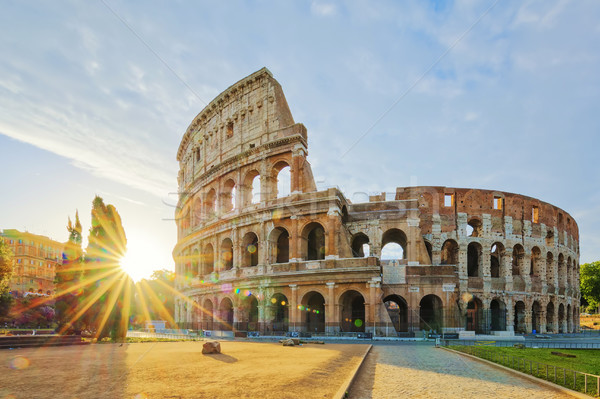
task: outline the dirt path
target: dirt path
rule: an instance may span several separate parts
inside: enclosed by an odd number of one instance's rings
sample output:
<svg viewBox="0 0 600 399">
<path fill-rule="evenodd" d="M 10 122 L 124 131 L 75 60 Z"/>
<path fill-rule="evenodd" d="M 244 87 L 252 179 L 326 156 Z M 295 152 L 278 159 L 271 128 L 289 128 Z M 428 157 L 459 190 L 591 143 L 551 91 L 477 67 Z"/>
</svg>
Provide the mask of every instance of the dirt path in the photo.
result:
<svg viewBox="0 0 600 399">
<path fill-rule="evenodd" d="M 72 347 L 8 350 L 0 351 L 0 398 L 133 398 L 137 399 L 152 398 L 330 398 L 338 389 L 360 359 L 366 347 L 362 345 L 304 345 L 300 347 L 286 347 L 272 343 L 222 342 L 222 354 L 206 356 L 201 354 L 202 342 L 182 342 L 178 343 L 150 343 L 122 345 L 108 344 Z"/>
<path fill-rule="evenodd" d="M 350 391 L 350 397 L 355 399 L 376 398 L 492 398 L 555 399 L 572 397 L 535 383 L 529 380 L 453 353 L 435 348 L 429 344 L 411 344 L 413 345 L 379 346 L 373 347 Z"/>
</svg>

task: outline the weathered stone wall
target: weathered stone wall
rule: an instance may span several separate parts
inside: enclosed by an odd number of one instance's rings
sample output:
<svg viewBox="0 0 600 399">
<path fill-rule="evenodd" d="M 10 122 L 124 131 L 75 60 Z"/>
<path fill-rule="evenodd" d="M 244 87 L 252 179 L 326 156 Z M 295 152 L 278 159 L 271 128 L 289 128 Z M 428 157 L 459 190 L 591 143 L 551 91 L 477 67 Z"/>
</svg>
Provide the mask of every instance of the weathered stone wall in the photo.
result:
<svg viewBox="0 0 600 399">
<path fill-rule="evenodd" d="M 270 332 L 295 331 L 338 333 L 367 331 L 380 334 L 391 331 L 410 334 L 418 330 L 533 331 L 570 331 L 578 329 L 579 299 L 579 253 L 577 224 L 567 212 L 531 197 L 498 191 L 441 187 L 398 187 L 394 200 L 387 201 L 385 194 L 371 196 L 368 203 L 351 204 L 337 188 L 317 191 L 307 157 L 307 133 L 303 125 L 294 122 L 280 86 L 265 68 L 227 88 L 196 117 L 184 135 L 178 154 L 180 199 L 177 212 L 178 242 L 173 253 L 176 261 L 177 287 L 185 295 L 177 300 L 176 321 L 193 328 Z M 289 193 L 278 192 L 282 169 L 290 167 Z M 380 261 L 385 247 L 395 244 L 400 253 L 394 261 Z M 259 199 L 251 194 L 259 181 Z"/>
</svg>

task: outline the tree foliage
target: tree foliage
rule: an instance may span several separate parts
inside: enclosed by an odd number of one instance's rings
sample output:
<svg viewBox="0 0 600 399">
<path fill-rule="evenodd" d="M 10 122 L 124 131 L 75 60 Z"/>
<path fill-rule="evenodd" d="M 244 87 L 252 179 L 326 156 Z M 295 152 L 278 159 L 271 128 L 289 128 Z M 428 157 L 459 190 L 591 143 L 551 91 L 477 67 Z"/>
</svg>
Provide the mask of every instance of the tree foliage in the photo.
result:
<svg viewBox="0 0 600 399">
<path fill-rule="evenodd" d="M 82 306 L 90 306 L 84 318 L 88 329 L 99 339 L 109 336 L 114 339 L 123 339 L 126 335 L 128 324 L 132 281 L 120 268 L 119 261 L 125 255 L 127 241 L 119 213 L 113 205 L 105 205 L 102 197 L 96 196 L 93 201 L 91 215 L 91 227 L 89 232 L 88 245 L 85 252 L 85 258 L 84 277 L 86 284 L 84 291 L 85 302 Z"/>
<path fill-rule="evenodd" d="M 55 277 L 56 294 L 55 307 L 59 331 L 79 333 L 83 328 L 81 319 L 77 318 L 77 313 L 79 304 L 84 298 L 82 294 L 83 290 L 81 286 L 83 261 L 82 238 L 82 227 L 79 219 L 78 212 L 76 212 L 74 225 L 69 217 L 67 228 L 69 232 L 69 238 L 64 248 L 62 264 L 58 266 Z"/>
<path fill-rule="evenodd" d="M 600 261 L 593 262 L 581 265 L 580 274 L 580 288 L 582 296 L 586 300 L 590 307 L 597 309 L 600 304 Z"/>
<path fill-rule="evenodd" d="M 4 318 L 7 315 L 12 303 L 12 296 L 8 293 L 9 289 L 9 283 L 13 273 L 14 263 L 13 253 L 9 245 L 0 236 L 0 319 Z"/>
<path fill-rule="evenodd" d="M 138 327 L 143 327 L 146 320 L 164 320 L 171 324 L 174 319 L 174 293 L 173 295 L 175 276 L 175 272 L 164 269 L 154 271 L 149 279 L 143 279 L 136 283 L 133 314 L 135 315 L 133 322 Z"/>
</svg>

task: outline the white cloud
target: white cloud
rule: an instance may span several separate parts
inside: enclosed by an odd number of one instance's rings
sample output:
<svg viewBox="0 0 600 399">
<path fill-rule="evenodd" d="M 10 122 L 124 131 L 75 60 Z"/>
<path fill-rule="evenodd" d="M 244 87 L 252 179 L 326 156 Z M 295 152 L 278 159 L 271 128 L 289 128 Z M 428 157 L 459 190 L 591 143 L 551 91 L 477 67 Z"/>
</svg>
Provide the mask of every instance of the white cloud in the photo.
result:
<svg viewBox="0 0 600 399">
<path fill-rule="evenodd" d="M 329 3 L 324 3 L 320 1 L 313 1 L 311 4 L 311 12 L 316 15 L 321 16 L 332 16 L 336 14 L 337 12 L 337 8 L 335 4 Z"/>
</svg>

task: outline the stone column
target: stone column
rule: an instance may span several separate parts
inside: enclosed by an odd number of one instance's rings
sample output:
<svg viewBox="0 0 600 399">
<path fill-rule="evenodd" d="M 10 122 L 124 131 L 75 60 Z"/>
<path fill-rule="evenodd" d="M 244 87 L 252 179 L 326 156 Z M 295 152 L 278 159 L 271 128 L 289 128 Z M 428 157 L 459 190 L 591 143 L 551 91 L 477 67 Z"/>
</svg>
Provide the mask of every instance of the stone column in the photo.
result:
<svg viewBox="0 0 600 399">
<path fill-rule="evenodd" d="M 299 223 L 298 219 L 296 215 L 292 215 L 290 219 L 292 224 L 289 241 L 290 262 L 297 262 L 301 259 L 300 252 L 300 238 L 299 236 L 300 234 L 298 230 L 299 228 Z"/>
<path fill-rule="evenodd" d="M 289 286 L 291 290 L 291 294 L 289 299 L 290 303 L 289 310 L 289 317 L 290 331 L 299 331 L 299 316 L 298 318 L 299 311 L 298 307 L 299 305 L 297 296 L 298 294 L 297 292 L 298 288 L 297 284 L 290 284 Z"/>
<path fill-rule="evenodd" d="M 546 325 L 546 305 L 542 306 L 541 305 L 541 309 L 539 313 L 539 329 L 540 329 L 539 333 L 544 334 L 547 332 Z"/>
<path fill-rule="evenodd" d="M 509 331 L 514 332 L 515 310 L 513 301 L 511 297 L 507 297 L 506 300 L 506 309 L 507 315 L 506 313 L 507 323 L 506 330 Z"/>
<path fill-rule="evenodd" d="M 328 214 L 327 229 L 327 237 L 326 254 L 325 259 L 338 259 L 337 241 L 339 228 L 338 227 L 340 219 L 340 211 L 337 207 L 329 208 Z"/>
<path fill-rule="evenodd" d="M 326 333 L 334 333 L 339 331 L 339 306 L 335 300 L 335 282 L 328 282 L 326 283 L 328 290 L 326 304 L 326 308 L 325 329 Z"/>
<path fill-rule="evenodd" d="M 306 154 L 304 146 L 300 144 L 295 144 L 292 154 L 292 164 L 290 168 L 291 182 L 291 194 L 298 194 L 303 192 L 303 182 L 302 169 Z"/>
</svg>

